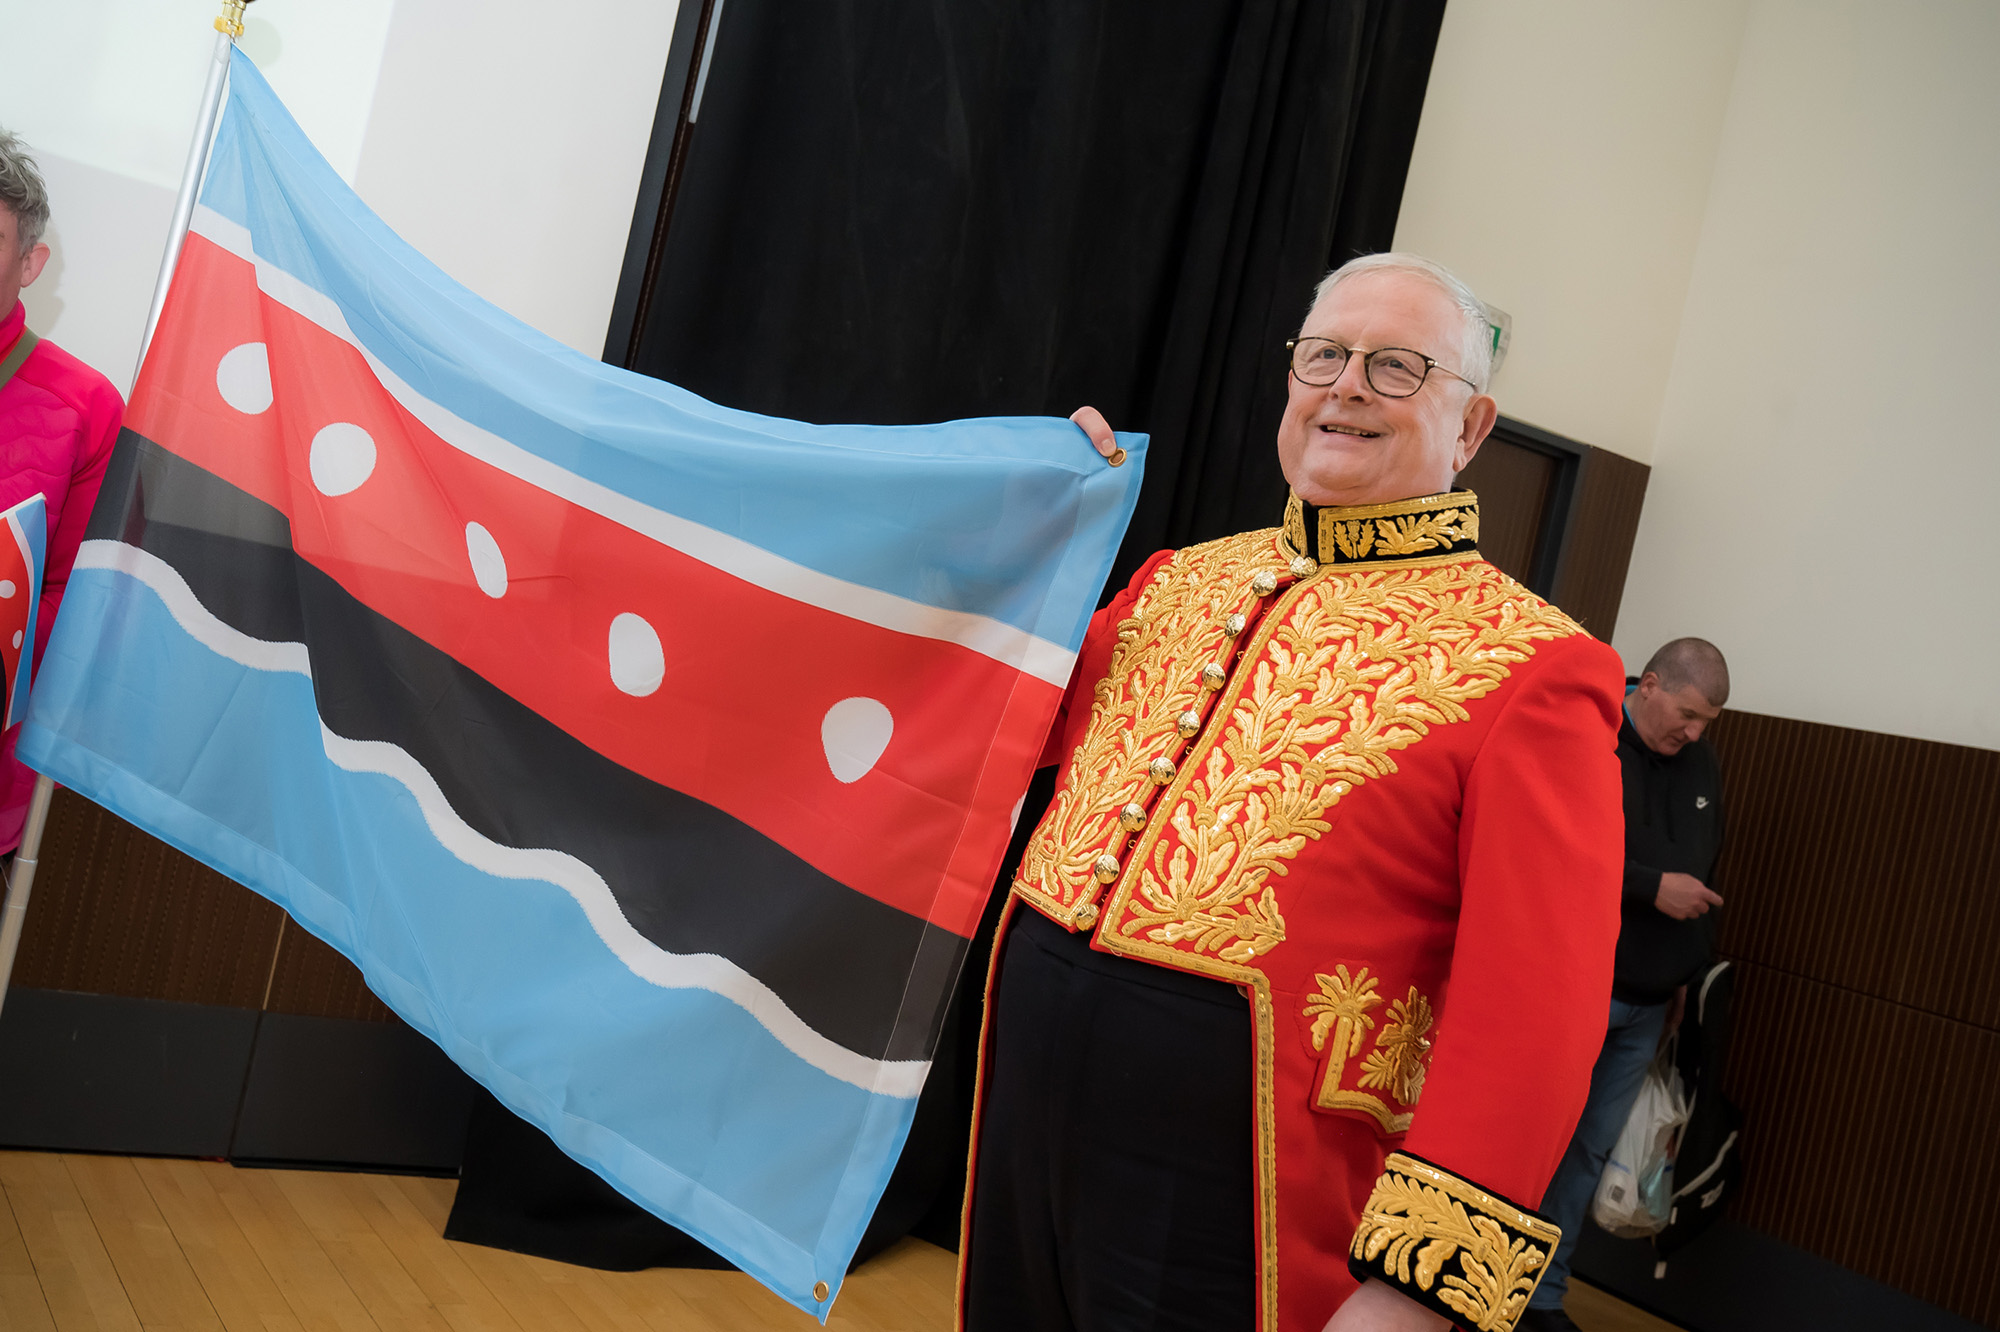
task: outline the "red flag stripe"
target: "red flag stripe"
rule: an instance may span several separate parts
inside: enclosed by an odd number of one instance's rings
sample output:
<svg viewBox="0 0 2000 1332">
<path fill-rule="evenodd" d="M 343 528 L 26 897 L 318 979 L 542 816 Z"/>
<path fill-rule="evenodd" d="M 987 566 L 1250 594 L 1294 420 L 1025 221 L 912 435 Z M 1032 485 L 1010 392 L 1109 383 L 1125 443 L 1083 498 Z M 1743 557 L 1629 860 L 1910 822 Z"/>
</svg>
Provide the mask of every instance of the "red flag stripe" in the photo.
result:
<svg viewBox="0 0 2000 1332">
<path fill-rule="evenodd" d="M 192 233 L 130 410 L 134 429 L 287 514 L 297 552 L 374 610 L 437 647 L 622 766 L 723 809 L 849 886 L 963 935 L 970 933 L 1059 693 L 1052 685 L 949 642 L 896 633 L 766 591 L 562 499 L 445 443 L 394 400 L 353 346 L 259 290 L 251 264 Z M 839 780 L 831 764 L 865 765 L 871 708 L 852 699 L 875 699 L 894 721 L 887 747 L 856 781 Z M 823 731 L 851 722 L 847 744 L 823 748 Z"/>
</svg>

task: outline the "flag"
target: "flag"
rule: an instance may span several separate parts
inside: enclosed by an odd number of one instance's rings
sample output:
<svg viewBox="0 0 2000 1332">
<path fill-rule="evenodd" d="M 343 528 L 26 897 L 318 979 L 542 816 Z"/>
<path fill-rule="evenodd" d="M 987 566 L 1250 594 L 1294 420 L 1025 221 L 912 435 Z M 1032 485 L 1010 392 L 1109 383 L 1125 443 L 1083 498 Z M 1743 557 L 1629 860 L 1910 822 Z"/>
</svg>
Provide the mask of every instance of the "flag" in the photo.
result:
<svg viewBox="0 0 2000 1332">
<path fill-rule="evenodd" d="M 320 158 L 240 51 L 197 208 L 47 655 L 19 752 L 28 763 L 273 900 L 360 966 L 373 991 L 508 1105 L 625 1193 L 823 1319 L 905 1138 L 945 1004 L 1133 502 L 1139 468 L 1109 469 L 1068 422 L 1010 417 L 906 428 L 808 425 L 735 411 L 571 352 L 475 298 L 394 236 Z"/>
<path fill-rule="evenodd" d="M 26 716 L 30 682 L 32 658 L 46 551 L 46 498 L 38 493 L 0 513 L 6 528 L 5 540 L 0 540 L 0 695 L 4 695 L 4 719 L 0 719 L 0 729 L 10 728 Z"/>
</svg>

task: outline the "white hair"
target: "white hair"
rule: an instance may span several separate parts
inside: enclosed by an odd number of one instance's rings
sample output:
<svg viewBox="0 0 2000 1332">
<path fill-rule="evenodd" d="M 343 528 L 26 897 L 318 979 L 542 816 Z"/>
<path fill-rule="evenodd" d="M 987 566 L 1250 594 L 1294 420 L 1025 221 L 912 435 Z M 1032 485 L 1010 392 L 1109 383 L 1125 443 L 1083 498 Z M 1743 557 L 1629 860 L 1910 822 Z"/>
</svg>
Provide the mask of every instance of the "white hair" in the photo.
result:
<svg viewBox="0 0 2000 1332">
<path fill-rule="evenodd" d="M 1449 299 L 1463 316 L 1464 326 L 1458 366 L 1444 365 L 1473 383 L 1479 392 L 1486 392 L 1492 371 L 1493 351 L 1492 325 L 1485 306 L 1462 279 L 1434 261 L 1409 252 L 1383 252 L 1356 257 L 1324 276 L 1315 289 L 1309 316 L 1341 282 L 1369 273 L 1398 273 L 1428 281 Z"/>
</svg>

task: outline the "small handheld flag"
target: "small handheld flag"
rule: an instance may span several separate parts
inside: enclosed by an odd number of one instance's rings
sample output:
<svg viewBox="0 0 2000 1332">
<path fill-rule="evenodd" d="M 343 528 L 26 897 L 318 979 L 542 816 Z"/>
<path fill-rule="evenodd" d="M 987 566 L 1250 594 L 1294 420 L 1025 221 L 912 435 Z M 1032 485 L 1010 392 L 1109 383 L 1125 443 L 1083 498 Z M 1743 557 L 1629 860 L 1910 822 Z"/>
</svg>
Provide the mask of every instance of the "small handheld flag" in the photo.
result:
<svg viewBox="0 0 2000 1332">
<path fill-rule="evenodd" d="M 906 1137 L 946 1002 L 1136 495 L 1144 438 L 1124 438 L 1132 463 L 1112 469 L 1068 422 L 1015 417 L 916 427 L 814 426 L 735 411 L 565 349 L 474 297 L 387 230 L 318 156 L 247 58 L 236 51 L 207 175 L 45 663 L 19 752 L 33 766 L 270 898 L 357 963 L 376 993 L 513 1109 L 614 1185 L 823 1320 Z"/>
<path fill-rule="evenodd" d="M 4 672 L 4 722 L 0 722 L 0 729 L 11 728 L 26 716 L 42 579 L 46 549 L 45 497 L 37 493 L 0 514 L 6 529 L 5 539 L 0 541 L 0 672 Z"/>
</svg>

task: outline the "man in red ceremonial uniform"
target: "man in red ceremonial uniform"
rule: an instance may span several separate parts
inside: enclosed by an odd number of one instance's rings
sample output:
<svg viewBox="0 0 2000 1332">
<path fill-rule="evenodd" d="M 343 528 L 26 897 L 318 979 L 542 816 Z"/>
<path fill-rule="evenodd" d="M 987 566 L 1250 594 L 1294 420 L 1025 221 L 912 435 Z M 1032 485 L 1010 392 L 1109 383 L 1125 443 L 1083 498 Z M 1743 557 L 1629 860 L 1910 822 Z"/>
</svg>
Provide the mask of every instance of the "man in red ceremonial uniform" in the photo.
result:
<svg viewBox="0 0 2000 1332">
<path fill-rule="evenodd" d="M 1456 277 L 1415 256 L 1373 255 L 1325 280 L 1293 350 L 1278 452 L 1293 493 L 1280 526 L 1155 556 L 1093 623 L 1047 757 L 1063 766 L 1052 805 L 1031 838 L 1013 885 L 992 970 L 961 1278 L 961 1319 L 970 1330 L 1181 1328 L 1310 1332 L 1515 1325 L 1559 1235 L 1535 1207 L 1577 1123 L 1602 1035 L 1619 911 L 1623 842 L 1616 738 L 1623 670 L 1613 651 L 1477 556 L 1478 499 L 1449 487 L 1495 422 L 1484 309 Z M 1089 410 L 1077 419 L 1107 453 L 1110 434 Z"/>
<path fill-rule="evenodd" d="M 54 621 L 121 424 L 124 403 L 105 377 L 28 329 L 20 291 L 38 278 L 51 252 L 40 240 L 50 214 L 42 178 L 16 137 L 0 130 L 0 511 L 41 492 L 46 502 L 48 545 L 33 660 L 38 663 Z M 18 846 L 36 775 L 13 759 L 16 731 L 9 731 L 0 750 L 0 854 Z"/>
</svg>

